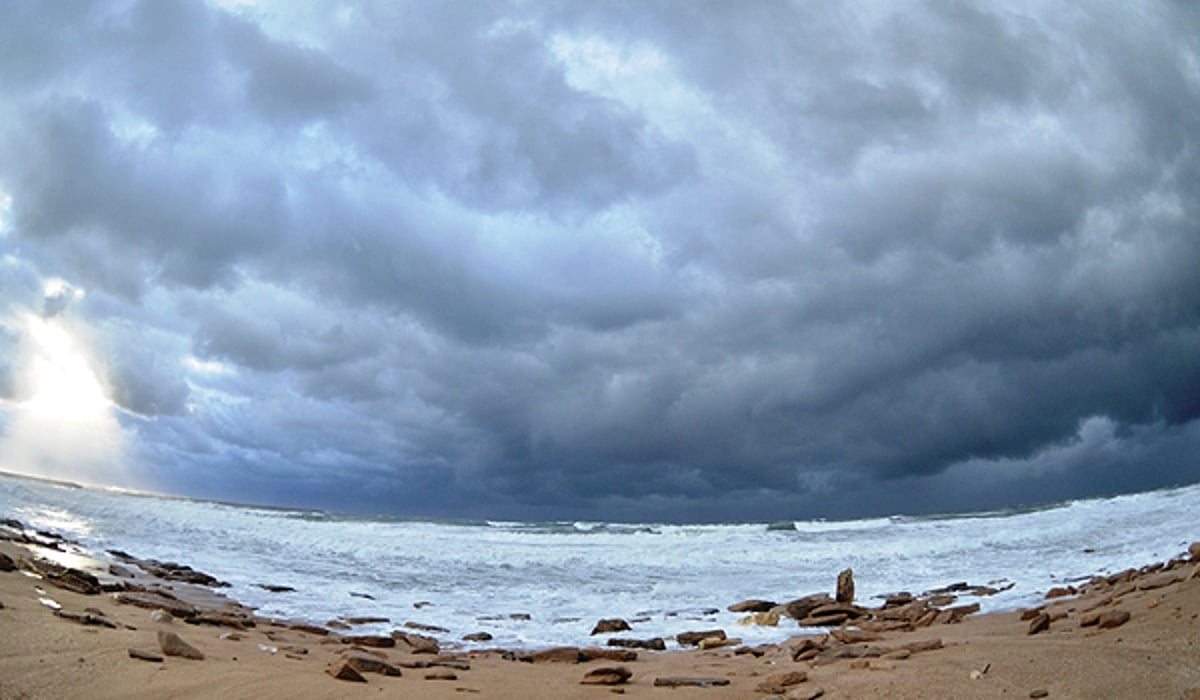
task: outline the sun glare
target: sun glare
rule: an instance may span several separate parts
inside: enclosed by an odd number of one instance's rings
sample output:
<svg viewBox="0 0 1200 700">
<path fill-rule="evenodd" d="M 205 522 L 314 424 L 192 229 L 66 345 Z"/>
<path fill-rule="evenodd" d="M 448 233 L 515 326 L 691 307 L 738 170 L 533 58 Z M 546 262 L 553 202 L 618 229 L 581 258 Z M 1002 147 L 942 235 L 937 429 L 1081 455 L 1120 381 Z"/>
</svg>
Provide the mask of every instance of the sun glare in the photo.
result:
<svg viewBox="0 0 1200 700">
<path fill-rule="evenodd" d="M 27 314 L 23 320 L 25 333 L 20 362 L 19 399 L 7 405 L 11 418 L 0 446 L 0 468 L 38 476 L 97 484 L 127 486 L 122 459 L 122 435 L 112 402 L 106 397 L 103 385 L 89 364 L 86 353 L 59 318 Z"/>
</svg>

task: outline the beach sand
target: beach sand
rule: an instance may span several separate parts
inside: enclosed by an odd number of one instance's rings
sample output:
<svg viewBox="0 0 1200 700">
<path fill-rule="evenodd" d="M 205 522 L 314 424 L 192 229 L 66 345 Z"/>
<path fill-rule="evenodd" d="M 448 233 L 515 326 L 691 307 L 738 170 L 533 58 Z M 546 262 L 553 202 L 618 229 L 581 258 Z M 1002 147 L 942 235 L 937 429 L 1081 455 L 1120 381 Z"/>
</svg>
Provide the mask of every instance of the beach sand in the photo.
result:
<svg viewBox="0 0 1200 700">
<path fill-rule="evenodd" d="M 792 660 L 803 638 L 756 649 L 759 656 L 731 647 L 689 651 L 638 651 L 636 660 L 595 659 L 582 663 L 521 661 L 501 651 L 418 654 L 402 641 L 392 648 L 363 648 L 358 654 L 382 654 L 402 671 L 399 677 L 365 672 L 366 683 L 334 679 L 326 669 L 353 648 L 335 633 L 321 634 L 262 619 L 242 631 L 248 611 L 202 587 L 140 576 L 135 580 L 108 577 L 108 563 L 58 552 L 26 542 L 0 541 L 0 549 L 17 567 L 0 575 L 0 700 L 92 698 L 608 698 L 795 698 L 1127 698 L 1200 699 L 1200 560 L 1185 554 L 1161 566 L 1128 573 L 1111 584 L 1095 580 L 1079 594 L 1045 601 L 1050 628 L 1033 635 L 1021 612 L 968 615 L 960 622 L 882 633 L 882 638 L 855 645 L 820 636 L 824 657 L 851 651 L 893 650 L 890 657 Z M 190 624 L 120 602 L 113 591 L 86 595 L 56 586 L 53 568 L 33 561 L 50 554 L 72 569 L 95 572 L 103 582 L 166 590 L 184 600 L 200 600 L 216 624 Z M 204 655 L 202 661 L 162 654 L 159 631 L 173 632 Z M 587 672 L 618 665 L 632 673 L 627 682 L 613 686 L 580 684 Z M 1117 610 L 1129 613 L 1128 621 L 1112 628 L 1080 625 L 1091 607 L 1095 613 Z M 655 680 L 679 677 L 715 680 L 728 685 L 656 687 Z M 773 676 L 802 671 L 808 678 L 792 685 L 767 688 Z M 131 649 L 162 656 L 161 662 L 132 658 Z M 894 651 L 902 647 L 919 649 L 909 656 Z"/>
</svg>

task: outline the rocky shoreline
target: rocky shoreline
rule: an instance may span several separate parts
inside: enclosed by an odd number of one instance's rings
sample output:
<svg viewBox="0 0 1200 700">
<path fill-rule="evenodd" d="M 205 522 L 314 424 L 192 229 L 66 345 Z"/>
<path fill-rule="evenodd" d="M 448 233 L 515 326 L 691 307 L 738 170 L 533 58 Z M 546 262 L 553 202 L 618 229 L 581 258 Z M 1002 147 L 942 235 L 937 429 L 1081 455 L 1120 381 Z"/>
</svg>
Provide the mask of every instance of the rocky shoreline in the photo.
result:
<svg viewBox="0 0 1200 700">
<path fill-rule="evenodd" d="M 916 656 L 951 656 L 967 645 L 958 631 L 981 606 L 963 599 L 992 595 L 1012 584 L 971 585 L 964 582 L 921 593 L 895 592 L 871 607 L 855 599 L 853 571 L 838 574 L 831 593 L 818 592 L 784 602 L 755 598 L 727 605 L 743 625 L 796 626 L 796 636 L 780 644 L 744 645 L 734 629 L 697 629 L 668 638 L 634 638 L 630 622 L 615 617 L 596 621 L 587 645 L 528 650 L 465 648 L 462 642 L 487 643 L 485 631 L 447 640 L 445 629 L 408 621 L 386 634 L 357 634 L 357 625 L 391 623 L 384 617 L 348 617 L 321 624 L 267 618 L 221 593 L 228 584 L 183 564 L 144 558 L 114 549 L 105 562 L 53 532 L 34 531 L 15 519 L 0 522 L 0 578 L 6 598 L 16 592 L 30 620 L 57 620 L 121 639 L 106 640 L 105 655 L 112 657 L 112 641 L 124 645 L 125 664 L 152 666 L 215 660 L 245 667 L 291 661 L 310 679 L 303 688 L 319 698 L 356 684 L 377 685 L 415 676 L 428 683 L 421 696 L 431 696 L 439 682 L 453 686 L 452 693 L 483 693 L 506 685 L 502 682 L 475 686 L 471 680 L 482 663 L 488 677 L 526 674 L 535 686 L 540 673 L 570 683 L 581 693 L 594 686 L 624 693 L 666 688 L 703 689 L 705 697 L 804 698 L 837 697 L 860 671 L 872 671 L 903 676 Z M 1200 542 L 1172 559 L 1049 591 L 1043 606 L 994 617 L 1008 625 L 1007 639 L 1085 635 L 1088 644 L 1131 623 L 1136 613 L 1161 607 L 1165 594 L 1200 593 Z M 1196 610 L 1180 604 L 1173 611 L 1185 626 L 1187 647 L 1197 639 Z M 966 682 L 980 682 L 997 674 L 994 662 L 965 673 Z M 1200 698 L 1199 669 L 1192 687 L 1186 673 L 1177 681 L 1185 698 Z M 1046 687 L 1029 688 L 1028 697 L 1045 697 Z M 263 589 L 286 594 L 286 587 L 263 583 Z M 15 694 L 0 681 L 0 698 Z M 572 675 L 560 670 L 578 665 L 587 666 Z M 728 663 L 736 670 L 711 671 Z M 534 693 L 526 697 L 564 697 Z"/>
</svg>

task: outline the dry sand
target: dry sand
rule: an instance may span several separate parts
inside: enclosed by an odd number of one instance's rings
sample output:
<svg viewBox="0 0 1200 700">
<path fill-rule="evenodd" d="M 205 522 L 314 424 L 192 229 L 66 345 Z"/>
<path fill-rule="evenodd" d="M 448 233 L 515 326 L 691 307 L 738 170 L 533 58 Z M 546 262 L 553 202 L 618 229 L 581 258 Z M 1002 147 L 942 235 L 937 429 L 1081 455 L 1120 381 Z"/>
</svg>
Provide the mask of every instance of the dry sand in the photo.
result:
<svg viewBox="0 0 1200 700">
<path fill-rule="evenodd" d="M 1048 630 L 1031 636 L 1019 612 L 970 616 L 962 623 L 933 625 L 908 632 L 891 632 L 870 645 L 894 647 L 939 638 L 943 647 L 895 660 L 792 661 L 799 639 L 766 648 L 761 658 L 729 649 L 640 653 L 631 662 L 525 663 L 491 651 L 444 658 L 459 667 L 403 668 L 400 678 L 366 673 L 367 683 L 340 681 L 327 674 L 326 667 L 349 647 L 335 639 L 260 621 L 237 640 L 221 637 L 232 628 L 151 620 L 150 610 L 117 603 L 113 594 L 83 595 L 56 587 L 51 581 L 20 570 L 0 572 L 0 700 L 90 698 L 606 698 L 618 694 L 628 698 L 711 699 L 783 697 L 868 698 L 1031 698 L 1127 698 L 1200 699 L 1200 563 L 1183 555 L 1164 573 L 1145 572 L 1126 582 L 1046 603 L 1054 618 Z M 167 655 L 160 663 L 130 658 L 130 648 L 160 654 L 158 630 L 171 630 L 205 654 L 202 661 Z M 1096 610 L 1126 610 L 1132 617 L 1121 626 L 1105 629 L 1080 624 L 1085 611 L 1108 597 L 1113 600 Z M 605 666 L 625 666 L 633 675 L 626 684 L 611 687 L 580 684 L 586 672 Z M 729 685 L 709 687 L 656 688 L 655 679 L 680 676 L 721 679 Z M 793 671 L 805 671 L 808 679 L 777 693 L 757 689 L 770 676 Z M 28 569 L 31 557 L 49 553 L 27 544 L 0 541 L 0 550 Z M 105 618 L 117 628 L 60 618 L 42 599 L 54 600 L 65 611 Z M 412 654 L 403 646 L 379 650 L 393 663 L 429 662 L 440 657 Z M 107 574 L 107 564 L 75 558 L 67 564 Z M 160 583 L 183 595 L 191 589 L 188 585 Z M 454 679 L 426 679 L 433 672 L 454 674 Z"/>
</svg>

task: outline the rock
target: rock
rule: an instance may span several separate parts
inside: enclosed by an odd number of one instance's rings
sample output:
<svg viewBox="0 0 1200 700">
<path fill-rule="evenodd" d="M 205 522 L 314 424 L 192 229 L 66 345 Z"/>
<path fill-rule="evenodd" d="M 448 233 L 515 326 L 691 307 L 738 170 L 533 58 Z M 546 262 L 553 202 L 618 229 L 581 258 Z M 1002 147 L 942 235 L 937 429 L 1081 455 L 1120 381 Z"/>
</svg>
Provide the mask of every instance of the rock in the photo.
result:
<svg viewBox="0 0 1200 700">
<path fill-rule="evenodd" d="M 831 631 L 831 636 L 841 642 L 849 644 L 876 641 L 882 639 L 882 636 L 876 633 L 859 630 L 849 629 L 839 629 Z"/>
<path fill-rule="evenodd" d="M 780 613 L 773 610 L 771 611 L 754 613 L 738 620 L 739 624 L 747 626 L 766 626 L 773 627 L 778 626 L 780 619 Z"/>
<path fill-rule="evenodd" d="M 168 656 L 176 656 L 190 659 L 201 660 L 205 658 L 203 653 L 183 640 L 176 633 L 166 630 L 159 629 L 157 633 L 157 637 L 159 645 L 164 654 Z"/>
<path fill-rule="evenodd" d="M 908 592 L 900 592 L 887 596 L 885 599 L 883 607 L 886 608 L 898 607 L 910 604 L 915 600 L 914 596 Z"/>
<path fill-rule="evenodd" d="M 855 589 L 852 569 L 848 568 L 838 574 L 836 589 L 836 594 L 835 599 L 838 603 L 849 604 L 853 602 L 855 595 Z"/>
<path fill-rule="evenodd" d="M 742 638 L 723 638 L 709 637 L 701 640 L 697 646 L 701 649 L 707 650 L 708 649 L 720 648 L 732 646 L 736 646 L 742 644 Z"/>
<path fill-rule="evenodd" d="M 55 610 L 54 615 L 58 617 L 84 625 L 95 626 L 103 626 L 112 629 L 118 629 L 118 625 L 104 617 L 102 614 L 98 615 L 89 613 L 82 613 L 70 612 L 63 610 Z"/>
<path fill-rule="evenodd" d="M 657 637 L 648 639 L 634 639 L 612 638 L 606 641 L 606 645 L 616 647 L 662 651 L 666 649 L 665 641 L 661 638 Z"/>
<path fill-rule="evenodd" d="M 424 674 L 424 680 L 437 681 L 453 681 L 458 679 L 458 676 L 452 670 L 444 668 L 430 670 Z"/>
<path fill-rule="evenodd" d="M 792 658 L 796 661 L 804 661 L 813 658 L 824 649 L 824 645 L 813 638 L 803 638 L 797 646 L 792 649 Z"/>
<path fill-rule="evenodd" d="M 1053 587 L 1047 591 L 1044 597 L 1046 599 L 1052 599 L 1075 595 L 1078 593 L 1078 589 L 1072 586 L 1067 586 L 1063 587 Z"/>
<path fill-rule="evenodd" d="M 869 615 L 870 611 L 851 604 L 832 603 L 817 607 L 810 611 L 808 618 L 817 618 L 843 615 L 851 619 Z"/>
<path fill-rule="evenodd" d="M 152 610 L 161 609 L 169 613 L 175 617 L 184 619 L 192 617 L 198 614 L 197 608 L 190 604 L 170 597 L 159 592 L 148 591 L 127 591 L 118 593 L 115 598 L 116 602 Z"/>
<path fill-rule="evenodd" d="M 284 585 L 264 584 L 255 584 L 255 586 L 263 590 L 273 593 L 283 593 L 294 592 L 297 590 L 293 587 Z"/>
<path fill-rule="evenodd" d="M 778 605 L 775 602 L 757 599 L 748 599 L 728 606 L 727 611 L 735 613 L 749 612 L 752 613 L 760 613 L 769 612 Z"/>
<path fill-rule="evenodd" d="M 1099 617 L 1097 622 L 1098 628 L 1105 629 L 1118 627 L 1129 621 L 1131 614 L 1127 611 L 1118 609 L 1103 612 Z"/>
<path fill-rule="evenodd" d="M 637 652 L 625 649 L 612 649 L 586 648 L 579 650 L 579 658 L 580 662 L 585 662 L 600 659 L 611 661 L 626 662 L 630 662 L 635 661 L 638 657 Z"/>
<path fill-rule="evenodd" d="M 448 629 L 433 625 L 424 624 L 416 622 L 408 621 L 403 624 L 403 628 L 412 629 L 424 632 L 443 633 L 449 633 Z"/>
<path fill-rule="evenodd" d="M 831 604 L 835 602 L 828 594 L 822 593 L 818 593 L 797 599 L 784 604 L 782 612 L 793 619 L 800 620 L 808 617 L 811 611 L 821 606 Z"/>
<path fill-rule="evenodd" d="M 1027 634 L 1032 635 L 1048 630 L 1050 626 L 1050 616 L 1044 612 L 1042 612 L 1035 616 L 1030 623 Z"/>
<path fill-rule="evenodd" d="M 382 624 L 387 624 L 391 622 L 389 618 L 376 616 L 363 616 L 359 617 L 350 617 L 344 618 L 344 622 L 349 625 Z M 409 626 L 407 623 L 405 626 Z"/>
<path fill-rule="evenodd" d="M 698 687 L 703 688 L 730 685 L 730 680 L 723 678 L 691 677 L 659 677 L 654 680 L 654 686 L 659 687 Z"/>
<path fill-rule="evenodd" d="M 359 673 L 374 673 L 389 676 L 401 676 L 402 672 L 398 667 L 381 658 L 369 653 L 351 650 L 340 657 Z"/>
<path fill-rule="evenodd" d="M 605 634 L 631 630 L 630 625 L 624 620 L 617 617 L 612 619 L 602 619 L 598 621 L 591 632 L 592 636 L 599 634 Z"/>
<path fill-rule="evenodd" d="M 767 693 L 782 694 L 788 692 L 790 687 L 807 681 L 807 674 L 803 671 L 792 671 L 790 672 L 771 675 L 765 678 L 756 688 L 756 692 L 763 693 Z"/>
<path fill-rule="evenodd" d="M 162 609 L 155 609 L 150 612 L 148 617 L 152 622 L 166 624 L 174 623 L 173 622 L 175 618 L 168 612 Z"/>
<path fill-rule="evenodd" d="M 629 669 L 623 666 L 617 666 L 615 667 L 603 667 L 592 670 L 586 673 L 580 683 L 590 685 L 620 685 L 626 683 L 633 675 Z"/>
<path fill-rule="evenodd" d="M 1148 577 L 1137 584 L 1138 590 L 1153 590 L 1171 585 L 1184 579 L 1184 573 L 1175 571 L 1169 571 L 1157 575 Z"/>
<path fill-rule="evenodd" d="M 1043 608 L 1035 608 L 1031 609 L 1026 609 L 1021 612 L 1020 617 L 1021 622 L 1031 620 L 1044 613 L 1045 612 Z"/>
<path fill-rule="evenodd" d="M 201 625 L 223 626 L 243 630 L 256 626 L 255 620 L 247 615 L 235 613 L 209 611 L 200 613 L 185 620 L 188 624 Z"/>
<path fill-rule="evenodd" d="M 532 663 L 580 663 L 580 649 L 576 647 L 555 647 L 553 648 L 545 649 L 520 657 L 520 660 Z"/>
<path fill-rule="evenodd" d="M 1045 689 L 1036 689 L 1029 692 L 1029 697 L 1035 699 L 1048 697 L 1049 691 Z"/>
<path fill-rule="evenodd" d="M 288 625 L 288 629 L 318 636 L 327 636 L 330 634 L 330 630 L 320 626 L 304 623 L 293 623 Z"/>
<path fill-rule="evenodd" d="M 722 639 L 726 639 L 727 636 L 724 630 L 717 629 L 715 630 L 686 632 L 676 635 L 676 640 L 680 645 L 687 646 L 698 646 L 705 639 L 711 638 Z"/>
<path fill-rule="evenodd" d="M 943 641 L 939 638 L 934 638 L 930 639 L 911 642 L 901 645 L 900 649 L 907 650 L 913 654 L 918 653 L 937 650 L 943 648 Z"/>
<path fill-rule="evenodd" d="M 436 654 L 440 653 L 440 644 L 437 639 L 428 636 L 412 633 L 394 632 L 391 637 L 397 641 L 402 642 L 410 648 L 411 653 L 418 654 Z"/>
<path fill-rule="evenodd" d="M 351 626 L 339 620 L 330 620 L 325 623 L 328 628 L 334 629 L 342 631 L 350 630 Z"/>
<path fill-rule="evenodd" d="M 959 623 L 968 615 L 978 612 L 981 608 L 980 603 L 971 603 L 971 604 L 955 606 L 947 608 L 942 611 L 945 615 L 944 623 L 949 624 Z"/>
<path fill-rule="evenodd" d="M 84 595 L 99 595 L 102 591 L 102 587 L 96 576 L 84 571 L 64 566 L 45 560 L 35 558 L 30 561 L 33 569 L 51 583 L 60 588 Z"/>
<path fill-rule="evenodd" d="M 0 571 L 9 572 L 16 570 L 16 563 L 10 556 L 3 552 L 0 552 Z"/>
<path fill-rule="evenodd" d="M 1200 561 L 1200 542 L 1194 542 L 1189 545 L 1188 549 L 1188 553 L 1191 561 L 1195 562 Z"/>
<path fill-rule="evenodd" d="M 390 636 L 374 635 L 354 635 L 341 637 L 340 641 L 344 644 L 352 644 L 365 647 L 380 648 L 390 648 L 396 646 L 396 639 Z"/>
<path fill-rule="evenodd" d="M 353 666 L 349 660 L 342 658 L 335 658 L 329 665 L 326 670 L 328 674 L 337 679 L 345 681 L 367 683 L 366 678 Z"/>
<path fill-rule="evenodd" d="M 164 657 L 160 655 L 132 648 L 128 648 L 128 657 L 150 662 L 160 663 L 164 661 Z"/>
<path fill-rule="evenodd" d="M 494 638 L 490 633 L 484 632 L 477 632 L 464 635 L 462 638 L 463 641 L 476 642 L 483 642 L 490 641 Z"/>
</svg>

